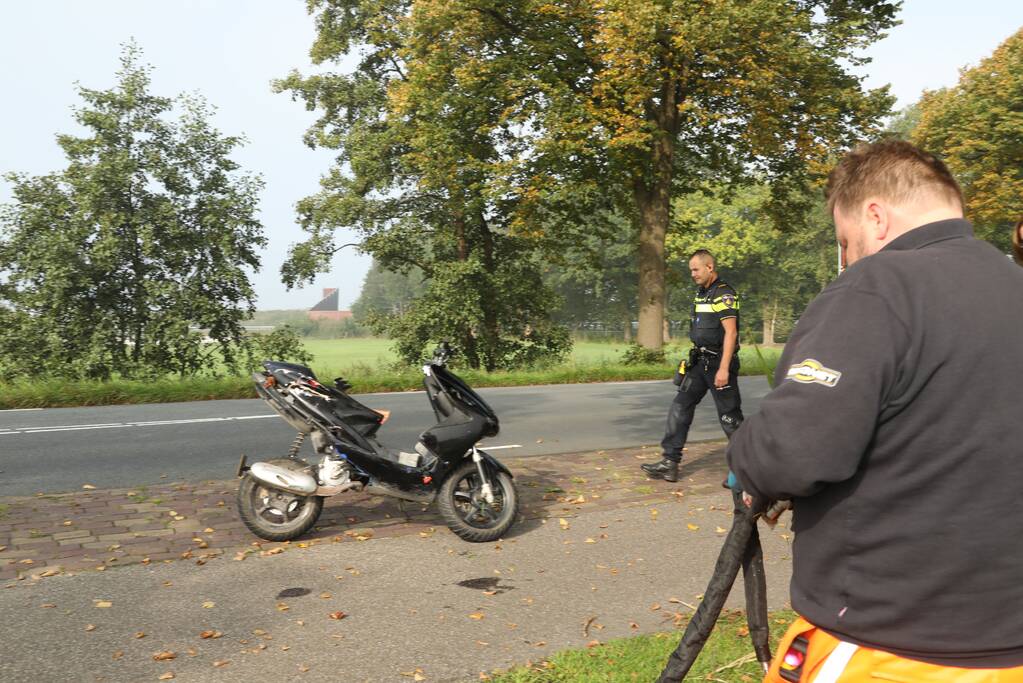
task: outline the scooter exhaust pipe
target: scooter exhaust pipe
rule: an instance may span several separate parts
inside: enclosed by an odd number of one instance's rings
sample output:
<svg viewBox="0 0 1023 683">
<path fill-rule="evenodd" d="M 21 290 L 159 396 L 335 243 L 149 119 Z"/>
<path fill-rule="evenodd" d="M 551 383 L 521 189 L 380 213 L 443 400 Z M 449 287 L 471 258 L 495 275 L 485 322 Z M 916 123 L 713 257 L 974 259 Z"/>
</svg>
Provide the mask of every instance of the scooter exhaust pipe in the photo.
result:
<svg viewBox="0 0 1023 683">
<path fill-rule="evenodd" d="M 318 486 L 316 479 L 309 474 L 289 469 L 269 463 L 258 462 L 251 465 L 249 472 L 254 478 L 265 485 L 292 493 L 307 496 L 316 493 Z"/>
</svg>

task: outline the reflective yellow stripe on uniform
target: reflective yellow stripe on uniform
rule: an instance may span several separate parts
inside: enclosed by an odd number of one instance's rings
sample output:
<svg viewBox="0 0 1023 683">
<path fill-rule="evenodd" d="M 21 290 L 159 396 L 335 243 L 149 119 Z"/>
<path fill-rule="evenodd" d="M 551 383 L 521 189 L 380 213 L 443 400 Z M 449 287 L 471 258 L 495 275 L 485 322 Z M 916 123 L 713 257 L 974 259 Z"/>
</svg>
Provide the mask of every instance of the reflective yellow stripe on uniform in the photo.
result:
<svg viewBox="0 0 1023 683">
<path fill-rule="evenodd" d="M 722 301 L 723 297 L 720 297 L 715 299 L 711 309 L 714 312 L 719 312 L 730 309 L 735 310 L 739 310 L 739 302 L 737 298 L 734 298 L 730 306 Z"/>
<path fill-rule="evenodd" d="M 696 303 L 695 306 L 695 312 L 699 313 L 708 312 L 715 312 L 714 304 L 708 303 Z"/>
</svg>

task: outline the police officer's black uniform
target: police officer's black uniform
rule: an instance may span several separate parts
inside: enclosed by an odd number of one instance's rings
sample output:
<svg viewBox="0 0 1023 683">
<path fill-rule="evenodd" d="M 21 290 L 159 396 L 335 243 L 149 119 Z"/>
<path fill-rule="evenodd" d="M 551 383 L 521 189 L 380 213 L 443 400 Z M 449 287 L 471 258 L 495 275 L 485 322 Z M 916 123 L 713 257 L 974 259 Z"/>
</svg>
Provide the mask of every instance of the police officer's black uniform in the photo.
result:
<svg viewBox="0 0 1023 683">
<path fill-rule="evenodd" d="M 710 389 L 713 396 L 721 424 L 726 436 L 730 437 L 742 422 L 741 399 L 737 382 L 739 366 L 738 341 L 730 363 L 728 385 L 718 390 L 714 385 L 714 378 L 719 368 L 725 333 L 721 320 L 734 318 L 738 329 L 739 307 L 738 295 L 732 287 L 719 278 L 705 288 L 701 287 L 694 297 L 691 314 L 690 338 L 694 345 L 689 357 L 676 373 L 675 380 L 679 390 L 669 410 L 666 432 L 662 442 L 663 458 L 659 463 L 641 465 L 650 476 L 676 482 L 678 467 L 696 406 Z"/>
</svg>

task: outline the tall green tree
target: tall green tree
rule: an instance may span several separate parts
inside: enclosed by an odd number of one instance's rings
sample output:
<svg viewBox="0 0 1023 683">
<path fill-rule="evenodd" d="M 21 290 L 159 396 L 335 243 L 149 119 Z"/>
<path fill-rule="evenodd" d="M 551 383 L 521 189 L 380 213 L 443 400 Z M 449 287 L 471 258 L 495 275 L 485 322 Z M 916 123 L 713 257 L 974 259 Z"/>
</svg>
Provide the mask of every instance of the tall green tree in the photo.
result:
<svg viewBox="0 0 1023 683">
<path fill-rule="evenodd" d="M 692 193 L 708 182 L 733 183 L 754 173 L 768 180 L 780 208 L 804 196 L 808 182 L 832 152 L 870 134 L 893 102 L 884 88 L 866 92 L 852 69 L 866 61 L 861 51 L 893 25 L 900 2 L 872 0 L 596 0 L 588 3 L 502 2 L 499 11 L 528 36 L 533 16 L 557 16 L 567 26 L 547 49 L 551 63 L 532 71 L 544 104 L 537 122 L 541 132 L 527 194 L 541 204 L 563 192 L 563 184 L 595 176 L 638 221 L 638 343 L 650 348 L 660 348 L 665 304 L 665 239 L 669 228 L 673 197 Z M 552 32 L 543 32 L 539 37 L 550 41 Z"/>
<path fill-rule="evenodd" d="M 235 346 L 243 340 L 241 323 L 253 311 L 253 292 L 248 273 L 259 266 L 258 250 L 266 241 L 256 216 L 261 179 L 241 172 L 229 155 L 241 142 L 239 137 L 223 136 L 210 125 L 210 107 L 197 97 L 179 99 L 181 114 L 174 122 L 168 119 L 175 102 L 150 92 L 150 68 L 139 64 L 140 49 L 130 44 L 123 51 L 116 86 L 106 91 L 78 87 L 83 104 L 75 110 L 74 120 L 86 130 L 83 136 L 58 135 L 57 140 L 69 161 L 65 170 L 37 177 L 10 174 L 14 200 L 0 215 L 0 271 L 6 275 L 0 288 L 0 355 L 8 372 L 94 378 L 150 376 L 172 372 L 187 376 L 206 368 L 214 360 L 193 327 L 205 328 L 229 364 L 235 363 Z"/>
<path fill-rule="evenodd" d="M 635 230 L 634 222 L 620 215 L 612 215 L 600 221 L 613 228 L 580 234 L 575 241 L 548 255 L 547 260 L 549 264 L 546 279 L 561 297 L 563 302 L 556 319 L 580 329 L 596 323 L 607 329 L 620 329 L 624 342 L 632 342 L 636 303 Z"/>
<path fill-rule="evenodd" d="M 957 86 L 925 93 L 918 105 L 920 122 L 911 133 L 912 142 L 942 157 L 960 182 L 965 196 L 967 216 L 974 222 L 978 234 L 1008 252 L 1010 227 L 1023 217 L 1023 29 L 1020 29 L 995 50 L 993 54 L 975 67 L 962 70 Z"/>
<path fill-rule="evenodd" d="M 487 13 L 460 3 L 383 0 L 309 0 L 309 8 L 316 18 L 318 35 L 311 54 L 316 62 L 334 62 L 359 54 L 359 62 L 351 72 L 304 76 L 294 73 L 276 85 L 323 113 L 305 137 L 312 144 L 338 150 L 338 165 L 321 181 L 321 191 L 299 203 L 300 222 L 310 238 L 293 249 L 281 272 L 289 286 L 306 280 L 327 267 L 340 228 L 356 229 L 359 248 L 373 255 L 382 267 L 404 273 L 415 267 L 425 276 L 426 290 L 402 313 L 377 318 L 377 329 L 395 338 L 400 355 L 411 361 L 419 358 L 429 343 L 451 337 L 470 366 L 492 369 L 564 354 L 569 349 L 568 333 L 549 318 L 556 299 L 544 282 L 528 236 L 510 234 L 515 198 L 508 185 L 508 169 L 527 148 L 515 129 L 522 100 L 518 79 L 504 76 L 523 67 L 510 52 L 491 53 Z"/>
<path fill-rule="evenodd" d="M 352 313 L 357 322 L 364 323 L 382 315 L 401 315 L 410 309 L 414 300 L 424 292 L 423 274 L 415 267 L 406 274 L 386 269 L 375 261 L 365 276 L 359 297 L 352 305 Z"/>
</svg>

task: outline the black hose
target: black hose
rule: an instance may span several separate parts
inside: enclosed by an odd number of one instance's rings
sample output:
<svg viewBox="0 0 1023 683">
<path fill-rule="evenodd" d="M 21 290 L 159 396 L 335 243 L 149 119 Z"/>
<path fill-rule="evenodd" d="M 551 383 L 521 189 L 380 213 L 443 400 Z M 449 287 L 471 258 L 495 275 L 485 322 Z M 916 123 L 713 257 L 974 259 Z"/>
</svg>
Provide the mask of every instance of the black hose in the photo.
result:
<svg viewBox="0 0 1023 683">
<path fill-rule="evenodd" d="M 735 508 L 732 525 L 726 537 L 716 563 L 714 572 L 701 602 L 687 626 L 678 646 L 671 654 L 657 683 L 680 683 L 693 665 L 715 625 L 740 568 L 745 566 L 747 609 L 751 635 L 758 660 L 770 662 L 770 654 L 767 637 L 766 582 L 764 574 L 762 554 L 755 522 L 765 506 L 754 504 L 753 510 L 742 504 L 740 493 L 733 493 Z"/>
<path fill-rule="evenodd" d="M 757 660 L 765 670 L 769 667 L 772 657 L 769 640 L 766 587 L 766 576 L 764 571 L 763 554 L 756 522 L 754 518 L 742 563 L 745 593 L 747 621 L 751 641 Z M 745 514 L 739 509 L 745 507 L 741 499 L 741 494 L 733 492 L 733 500 L 735 507 L 735 515 Z"/>
</svg>

